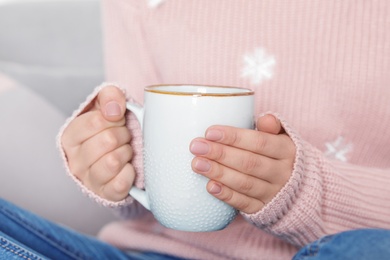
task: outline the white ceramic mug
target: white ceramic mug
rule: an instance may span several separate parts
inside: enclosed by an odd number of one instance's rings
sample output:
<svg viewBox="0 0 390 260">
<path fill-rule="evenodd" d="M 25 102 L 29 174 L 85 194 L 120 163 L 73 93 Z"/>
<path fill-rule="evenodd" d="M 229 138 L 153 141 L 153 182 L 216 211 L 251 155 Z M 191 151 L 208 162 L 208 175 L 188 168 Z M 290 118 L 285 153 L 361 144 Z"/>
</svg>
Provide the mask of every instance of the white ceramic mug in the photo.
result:
<svg viewBox="0 0 390 260">
<path fill-rule="evenodd" d="M 157 220 L 163 225 L 173 229 L 198 232 L 220 230 L 227 226 L 236 216 L 237 212 L 234 208 L 210 195 L 205 188 L 209 179 L 192 171 L 191 162 L 194 156 L 189 151 L 190 142 L 195 138 L 204 136 L 206 129 L 212 125 L 226 125 L 244 128 L 253 128 L 254 93 L 252 90 L 234 87 L 226 87 L 191 85 L 157 85 L 144 88 L 144 108 L 128 102 L 126 107 L 135 114 L 140 123 L 143 132 L 144 156 L 145 190 L 141 190 L 135 187 L 130 190 L 130 195 L 151 211 Z"/>
</svg>

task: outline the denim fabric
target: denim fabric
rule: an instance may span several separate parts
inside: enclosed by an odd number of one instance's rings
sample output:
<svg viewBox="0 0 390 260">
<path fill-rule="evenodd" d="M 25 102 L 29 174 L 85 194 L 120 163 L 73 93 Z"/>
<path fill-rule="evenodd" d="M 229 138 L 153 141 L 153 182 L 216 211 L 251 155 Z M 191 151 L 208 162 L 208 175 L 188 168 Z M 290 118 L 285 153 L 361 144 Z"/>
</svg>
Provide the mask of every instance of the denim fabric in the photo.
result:
<svg viewBox="0 0 390 260">
<path fill-rule="evenodd" d="M 152 252 L 124 252 L 114 247 L 88 236 L 83 235 L 76 232 L 43 219 L 31 213 L 17 207 L 6 201 L 0 199 L 0 259 L 14 259 L 23 260 L 30 259 L 34 260 L 47 259 L 112 259 L 157 260 L 180 259 L 175 257 Z M 377 260 L 386 259 L 390 259 L 390 230 L 370 229 L 349 231 L 334 235 L 325 237 L 314 242 L 304 247 L 294 256 L 294 260 L 323 260 L 373 259 Z"/>
<path fill-rule="evenodd" d="M 24 210 L 4 200 L 0 199 L 0 259 L 30 259 L 34 260 L 43 259 L 105 259 L 116 259 L 120 260 L 125 259 L 145 260 L 164 259 L 179 259 L 168 255 L 164 255 L 152 252 L 124 252 L 112 246 L 102 242 L 92 237 L 80 234 L 74 231 L 51 222 Z"/>
<path fill-rule="evenodd" d="M 356 230 L 348 231 L 337 234 L 324 237 L 304 247 L 294 256 L 293 260 L 339 260 L 369 260 L 373 259 L 378 260 L 386 260 L 390 259 L 390 230 L 374 229 L 360 229 Z"/>
<path fill-rule="evenodd" d="M 11 238 L 5 234 L 1 232 L 0 233 L 0 259 L 28 259 L 37 260 L 44 259 L 44 257 L 33 250 L 23 245 L 21 245 L 16 241 Z"/>
</svg>

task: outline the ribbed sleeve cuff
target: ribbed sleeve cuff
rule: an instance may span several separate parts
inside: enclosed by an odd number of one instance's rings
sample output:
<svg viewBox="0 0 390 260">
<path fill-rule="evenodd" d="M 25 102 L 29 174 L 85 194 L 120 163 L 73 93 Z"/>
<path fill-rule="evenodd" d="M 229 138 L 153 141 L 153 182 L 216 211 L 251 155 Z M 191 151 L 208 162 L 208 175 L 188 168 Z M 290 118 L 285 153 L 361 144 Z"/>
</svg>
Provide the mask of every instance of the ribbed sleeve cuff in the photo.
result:
<svg viewBox="0 0 390 260">
<path fill-rule="evenodd" d="M 265 205 L 261 211 L 253 214 L 248 214 L 242 213 L 250 222 L 269 233 L 273 234 L 294 245 L 304 245 L 320 234 L 311 235 L 305 234 L 308 230 L 316 230 L 322 225 L 318 225 L 321 221 L 316 212 L 321 197 L 321 181 L 317 176 L 317 166 L 320 162 L 318 160 L 318 152 L 307 147 L 308 146 L 279 115 L 273 113 L 281 122 L 283 127 L 296 146 L 296 155 L 292 174 L 289 180 L 272 201 Z M 313 229 L 314 225 L 318 227 Z"/>
<path fill-rule="evenodd" d="M 325 235 L 332 234 L 348 230 L 362 228 L 388 228 L 390 224 L 390 203 L 388 199 L 390 194 L 388 187 L 390 186 L 389 169 L 380 169 L 351 164 L 327 159 L 322 152 L 300 138 L 284 120 L 277 116 L 281 121 L 284 128 L 295 144 L 296 148 L 296 156 L 292 175 L 287 183 L 271 202 L 266 205 L 261 211 L 253 214 L 243 214 L 249 221 L 258 227 L 294 245 L 301 246 L 313 241 Z"/>
</svg>

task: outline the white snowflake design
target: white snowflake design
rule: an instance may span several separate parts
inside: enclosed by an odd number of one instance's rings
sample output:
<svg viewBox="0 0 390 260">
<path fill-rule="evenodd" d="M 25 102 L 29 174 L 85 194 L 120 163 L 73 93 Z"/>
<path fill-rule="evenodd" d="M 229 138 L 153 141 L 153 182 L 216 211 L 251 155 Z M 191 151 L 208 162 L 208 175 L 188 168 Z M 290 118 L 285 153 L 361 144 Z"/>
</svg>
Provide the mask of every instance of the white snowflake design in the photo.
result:
<svg viewBox="0 0 390 260">
<path fill-rule="evenodd" d="M 148 2 L 148 6 L 151 8 L 156 8 L 162 4 L 165 0 L 147 0 Z"/>
<path fill-rule="evenodd" d="M 325 151 L 325 156 L 332 159 L 336 159 L 344 162 L 348 161 L 346 155 L 350 152 L 352 151 L 352 144 L 350 144 L 346 143 L 343 137 L 338 137 L 334 142 L 330 143 L 330 142 L 325 144 L 327 149 L 326 153 Z"/>
<path fill-rule="evenodd" d="M 274 68 L 276 61 L 274 57 L 270 55 L 262 48 L 257 48 L 254 52 L 244 55 L 244 67 L 242 71 L 242 77 L 249 78 L 253 84 L 257 85 L 261 83 L 265 80 L 271 79 L 274 73 Z"/>
</svg>

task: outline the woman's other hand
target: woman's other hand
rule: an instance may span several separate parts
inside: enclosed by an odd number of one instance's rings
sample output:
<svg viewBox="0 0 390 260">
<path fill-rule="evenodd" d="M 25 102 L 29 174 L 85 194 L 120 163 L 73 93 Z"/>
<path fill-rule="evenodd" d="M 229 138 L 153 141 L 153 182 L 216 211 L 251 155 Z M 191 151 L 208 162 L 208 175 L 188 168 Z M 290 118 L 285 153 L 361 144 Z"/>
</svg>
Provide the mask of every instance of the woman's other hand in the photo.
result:
<svg viewBox="0 0 390 260">
<path fill-rule="evenodd" d="M 133 167 L 129 162 L 132 157 L 132 150 L 129 143 L 131 139 L 131 135 L 125 124 L 126 101 L 123 92 L 115 87 L 106 87 L 100 91 L 98 95 L 92 103 L 77 117 L 71 122 L 65 130 L 61 140 L 68 162 L 70 170 L 85 186 L 96 194 L 105 199 L 113 201 L 119 201 L 127 197 L 128 192 L 134 181 L 135 175 Z"/>
<path fill-rule="evenodd" d="M 205 138 L 195 138 L 190 145 L 190 150 L 195 156 L 192 162 L 192 167 L 194 171 L 209 178 L 207 189 L 209 193 L 244 213 L 251 214 L 259 211 L 279 192 L 289 179 L 292 173 L 296 150 L 293 142 L 283 129 L 279 120 L 271 115 L 265 115 L 257 120 L 257 130 L 253 130 L 224 126 L 213 126 L 206 130 Z"/>
</svg>

